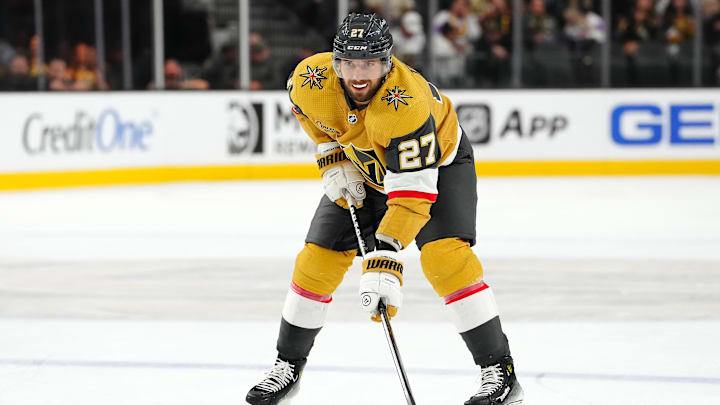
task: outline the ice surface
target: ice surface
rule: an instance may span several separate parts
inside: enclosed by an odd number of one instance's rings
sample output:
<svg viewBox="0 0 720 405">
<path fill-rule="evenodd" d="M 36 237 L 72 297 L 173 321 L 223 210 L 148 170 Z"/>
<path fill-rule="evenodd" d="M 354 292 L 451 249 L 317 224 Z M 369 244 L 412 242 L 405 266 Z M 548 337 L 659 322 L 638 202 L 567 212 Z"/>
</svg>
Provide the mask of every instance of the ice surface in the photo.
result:
<svg viewBox="0 0 720 405">
<path fill-rule="evenodd" d="M 321 192 L 320 182 L 223 182 L 0 193 L 0 405 L 156 405 L 205 405 L 243 403 L 246 391 L 272 362 L 280 311 L 292 266 Z M 529 405 L 587 404 L 720 405 L 720 358 L 717 347 L 720 318 L 720 177 L 620 177 L 616 178 L 496 178 L 479 180 L 478 243 L 474 249 L 484 263 L 487 281 L 493 286 Z M 357 261 L 334 296 L 328 324 L 319 336 L 294 404 L 404 404 L 404 400 L 381 326 L 366 320 L 356 303 Z M 393 326 L 418 404 L 461 404 L 476 387 L 477 370 L 420 271 L 414 246 L 406 251 L 406 300 Z"/>
</svg>

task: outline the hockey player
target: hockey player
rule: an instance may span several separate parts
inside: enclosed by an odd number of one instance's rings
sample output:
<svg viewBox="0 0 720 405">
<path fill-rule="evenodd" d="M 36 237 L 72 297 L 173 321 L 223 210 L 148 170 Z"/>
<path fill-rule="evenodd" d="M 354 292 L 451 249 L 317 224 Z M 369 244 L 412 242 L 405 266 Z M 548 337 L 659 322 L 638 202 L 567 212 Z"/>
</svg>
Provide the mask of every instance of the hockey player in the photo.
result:
<svg viewBox="0 0 720 405">
<path fill-rule="evenodd" d="M 246 399 L 249 404 L 275 404 L 296 388 L 316 336 L 324 324 L 333 293 L 357 254 L 358 244 L 347 208 L 348 200 L 355 203 L 363 236 L 370 252 L 365 256 L 359 290 L 362 308 L 379 322 L 378 305 L 380 298 L 387 304 L 389 316 L 395 316 L 402 303 L 402 265 L 397 254 L 414 240 L 420 250 L 423 273 L 441 298 L 477 365 L 481 367 L 482 381 L 478 390 L 465 404 L 522 404 L 523 392 L 517 380 L 507 340 L 503 333 L 491 287 L 483 282 L 481 264 L 471 249 L 476 237 L 476 176 L 471 145 L 460 127 L 450 100 L 418 73 L 390 55 L 393 42 L 386 20 L 373 14 L 350 14 L 339 27 L 333 43 L 333 52 L 316 54 L 299 63 L 286 82 L 294 112 L 302 127 L 318 146 L 317 163 L 322 176 L 325 191 L 310 226 L 303 249 L 297 256 L 291 283 L 282 312 L 275 364 L 263 380 L 248 392 Z"/>
</svg>

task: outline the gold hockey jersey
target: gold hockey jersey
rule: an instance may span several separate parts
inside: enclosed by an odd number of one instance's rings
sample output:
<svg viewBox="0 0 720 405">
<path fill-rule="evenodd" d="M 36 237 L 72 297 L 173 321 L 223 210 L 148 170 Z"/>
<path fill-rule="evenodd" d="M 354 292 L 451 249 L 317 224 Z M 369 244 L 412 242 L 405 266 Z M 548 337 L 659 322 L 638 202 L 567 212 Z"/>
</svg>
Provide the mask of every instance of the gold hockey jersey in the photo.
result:
<svg viewBox="0 0 720 405">
<path fill-rule="evenodd" d="M 305 131 L 317 144 L 336 141 L 341 145 L 346 156 L 362 173 L 367 185 L 388 194 L 388 210 L 381 222 L 377 234 L 400 242 L 404 248 L 411 242 L 430 217 L 430 207 L 437 197 L 438 167 L 450 164 L 456 155 L 461 133 L 456 114 L 449 99 L 417 72 L 393 57 L 393 67 L 368 105 L 358 109 L 346 94 L 332 66 L 332 52 L 315 54 L 300 62 L 288 80 L 287 86 L 295 115 Z"/>
</svg>

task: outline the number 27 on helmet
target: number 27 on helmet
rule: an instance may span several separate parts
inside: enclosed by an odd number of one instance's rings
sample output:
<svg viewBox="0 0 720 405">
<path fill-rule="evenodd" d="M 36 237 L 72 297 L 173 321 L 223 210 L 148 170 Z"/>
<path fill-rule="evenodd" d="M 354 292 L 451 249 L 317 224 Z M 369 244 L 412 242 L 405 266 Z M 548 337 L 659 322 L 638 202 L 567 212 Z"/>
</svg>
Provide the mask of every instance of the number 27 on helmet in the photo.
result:
<svg viewBox="0 0 720 405">
<path fill-rule="evenodd" d="M 389 26 L 386 20 L 374 14 L 362 14 L 352 13 L 343 20 L 334 38 L 333 45 L 333 66 L 336 73 L 341 79 L 358 80 L 372 80 L 380 78 L 386 75 L 392 66 L 392 52 L 393 40 L 389 30 Z"/>
</svg>

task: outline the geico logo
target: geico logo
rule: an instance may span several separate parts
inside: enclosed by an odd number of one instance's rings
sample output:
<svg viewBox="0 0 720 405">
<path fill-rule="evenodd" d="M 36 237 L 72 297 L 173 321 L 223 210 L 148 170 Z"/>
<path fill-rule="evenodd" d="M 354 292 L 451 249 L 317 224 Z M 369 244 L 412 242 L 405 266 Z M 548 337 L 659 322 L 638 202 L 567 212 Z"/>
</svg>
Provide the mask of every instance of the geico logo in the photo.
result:
<svg viewBox="0 0 720 405">
<path fill-rule="evenodd" d="M 623 145 L 650 145 L 660 143 L 666 135 L 670 144 L 697 145 L 714 145 L 719 132 L 717 117 L 717 111 L 712 104 L 670 104 L 666 110 L 655 104 L 629 104 L 616 106 L 611 112 L 611 134 L 614 142 Z"/>
<path fill-rule="evenodd" d="M 367 50 L 368 46 L 360 46 L 354 45 L 350 45 L 346 48 L 349 50 Z"/>
<path fill-rule="evenodd" d="M 90 151 L 96 150 L 106 153 L 121 149 L 134 150 L 147 150 L 146 137 L 152 134 L 153 128 L 151 122 L 146 120 L 136 123 L 129 121 L 123 121 L 117 111 L 113 109 L 103 110 L 95 120 L 85 112 L 76 112 L 73 123 L 67 125 L 46 123 L 42 114 L 38 113 L 31 114 L 26 120 L 23 128 L 22 141 L 24 149 L 30 155 L 40 154 L 48 151 L 53 153 Z"/>
</svg>

